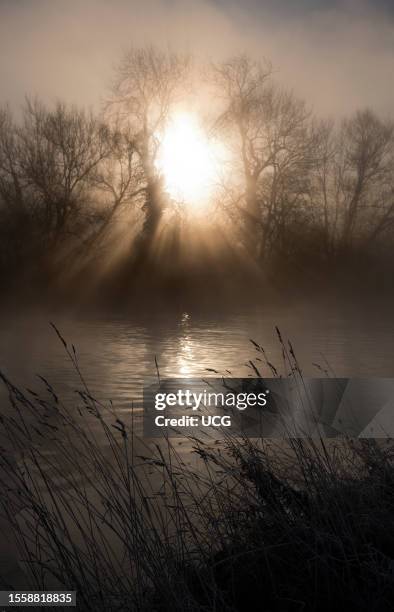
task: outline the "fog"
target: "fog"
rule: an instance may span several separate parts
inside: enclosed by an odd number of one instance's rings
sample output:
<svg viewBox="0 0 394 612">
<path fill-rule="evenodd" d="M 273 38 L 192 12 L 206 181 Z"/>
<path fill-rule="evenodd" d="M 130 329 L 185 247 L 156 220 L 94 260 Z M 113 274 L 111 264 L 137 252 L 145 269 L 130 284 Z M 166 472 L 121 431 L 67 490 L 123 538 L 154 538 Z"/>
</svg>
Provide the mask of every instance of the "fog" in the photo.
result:
<svg viewBox="0 0 394 612">
<path fill-rule="evenodd" d="M 98 108 L 109 82 L 114 64 L 125 47 L 149 43 L 162 44 L 192 52 L 199 56 L 216 58 L 243 50 L 259 56 L 266 56 L 272 61 L 280 80 L 310 102 L 317 113 L 325 115 L 347 114 L 360 107 L 370 106 L 382 114 L 390 114 L 394 100 L 394 83 L 391 78 L 394 50 L 394 18 L 385 2 L 297 2 L 280 2 L 189 0 L 116 0 L 110 3 L 103 0 L 87 0 L 83 2 L 50 0 L 20 1 L 1 0 L 0 5 L 0 77 L 2 101 L 8 100 L 13 107 L 18 106 L 27 93 L 48 100 L 61 99 Z"/>
</svg>

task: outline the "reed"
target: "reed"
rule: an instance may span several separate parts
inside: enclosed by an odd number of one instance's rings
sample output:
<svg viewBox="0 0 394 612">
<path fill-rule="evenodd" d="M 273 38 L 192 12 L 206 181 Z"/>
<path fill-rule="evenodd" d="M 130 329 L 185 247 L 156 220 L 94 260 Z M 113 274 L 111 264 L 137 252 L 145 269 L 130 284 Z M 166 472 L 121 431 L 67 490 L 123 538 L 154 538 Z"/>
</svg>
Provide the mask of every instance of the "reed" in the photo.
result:
<svg viewBox="0 0 394 612">
<path fill-rule="evenodd" d="M 3 440 L 0 458 L 1 512 L 17 542 L 20 558 L 31 588 L 43 590 L 61 586 L 78 591 L 78 611 L 238 611 L 258 609 L 281 612 L 297 610 L 326 612 L 339 608 L 369 612 L 391 610 L 394 593 L 394 484 L 393 451 L 391 444 L 367 440 L 290 439 L 286 441 L 248 439 L 227 434 L 220 441 L 208 435 L 182 441 L 163 439 L 159 444 L 139 438 L 133 412 L 128 422 L 119 418 L 114 408 L 97 401 L 86 385 L 78 364 L 77 351 L 56 331 L 80 377 L 74 406 L 67 405 L 44 378 L 45 393 L 19 389 L 1 372 L 0 376 L 8 391 L 11 409 L 1 417 L 0 427 Z M 252 360 L 255 376 L 263 366 L 276 369 L 266 362 L 262 347 L 254 343 L 261 363 Z M 283 351 L 286 368 L 300 370 L 290 346 Z M 186 444 L 195 458 L 191 464 L 182 449 Z"/>
</svg>

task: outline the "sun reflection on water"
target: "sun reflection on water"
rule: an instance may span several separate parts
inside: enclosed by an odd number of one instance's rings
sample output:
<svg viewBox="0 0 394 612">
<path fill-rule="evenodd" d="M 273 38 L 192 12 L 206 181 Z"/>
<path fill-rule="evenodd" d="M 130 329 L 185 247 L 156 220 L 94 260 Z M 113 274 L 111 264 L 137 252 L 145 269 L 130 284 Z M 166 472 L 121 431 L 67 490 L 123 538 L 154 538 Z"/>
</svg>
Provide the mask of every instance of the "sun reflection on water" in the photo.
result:
<svg viewBox="0 0 394 612">
<path fill-rule="evenodd" d="M 190 333 L 190 326 L 191 316 L 186 311 L 181 315 L 181 320 L 179 325 L 180 329 L 180 339 L 177 369 L 180 376 L 185 377 L 190 376 L 193 370 L 193 363 L 195 363 L 195 356 L 194 345 Z"/>
</svg>

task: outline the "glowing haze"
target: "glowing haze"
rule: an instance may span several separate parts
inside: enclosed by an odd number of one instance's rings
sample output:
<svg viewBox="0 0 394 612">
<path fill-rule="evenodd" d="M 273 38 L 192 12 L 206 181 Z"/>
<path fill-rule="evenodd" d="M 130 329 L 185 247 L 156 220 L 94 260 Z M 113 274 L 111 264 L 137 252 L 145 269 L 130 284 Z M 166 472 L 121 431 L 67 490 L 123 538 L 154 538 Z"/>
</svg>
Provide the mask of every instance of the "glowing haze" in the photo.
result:
<svg viewBox="0 0 394 612">
<path fill-rule="evenodd" d="M 200 124 L 197 114 L 185 112 L 177 112 L 170 120 L 161 138 L 157 167 L 164 178 L 165 187 L 169 195 L 175 200 L 196 209 L 205 207 L 209 201 L 219 177 L 220 163 L 223 153 L 220 143 L 208 139 Z"/>
<path fill-rule="evenodd" d="M 250 0 L 115 0 L 87 0 L 80 2 L 69 0 L 0 0 L 0 77 L 2 101 L 8 100 L 13 107 L 22 102 L 26 93 L 51 101 L 57 99 L 99 107 L 114 67 L 124 49 L 131 45 L 140 46 L 151 43 L 184 49 L 201 56 L 214 59 L 245 51 L 256 56 L 265 56 L 272 60 L 278 79 L 324 115 L 347 114 L 362 106 L 371 106 L 379 112 L 391 113 L 394 106 L 394 81 L 391 77 L 394 54 L 394 4 L 388 0 Z"/>
</svg>

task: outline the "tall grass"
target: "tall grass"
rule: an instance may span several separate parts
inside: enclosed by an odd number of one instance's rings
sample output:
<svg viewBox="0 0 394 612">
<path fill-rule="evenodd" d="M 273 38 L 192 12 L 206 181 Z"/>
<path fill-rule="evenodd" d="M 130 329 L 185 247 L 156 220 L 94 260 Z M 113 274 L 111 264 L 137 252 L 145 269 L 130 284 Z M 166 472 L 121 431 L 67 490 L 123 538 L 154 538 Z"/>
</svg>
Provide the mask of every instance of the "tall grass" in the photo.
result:
<svg viewBox="0 0 394 612">
<path fill-rule="evenodd" d="M 0 459 L 1 509 L 17 543 L 19 554 L 31 588 L 43 590 L 59 586 L 78 591 L 78 610 L 103 611 L 144 610 L 181 611 L 207 610 L 328 611 L 338 608 L 373 612 L 391 610 L 394 599 L 394 474 L 392 445 L 360 440 L 291 439 L 286 441 L 253 440 L 227 435 L 219 442 L 214 436 L 183 441 L 165 439 L 159 444 L 137 438 L 133 413 L 129 423 L 119 419 L 115 410 L 98 402 L 90 392 L 79 369 L 76 351 L 58 334 L 81 379 L 76 406 L 66 405 L 47 381 L 44 397 L 32 391 L 21 391 L 0 373 L 10 397 L 11 412 L 1 416 L 0 428 L 4 439 Z M 188 453 L 181 451 L 186 444 L 197 459 L 190 465 L 187 461 Z"/>
</svg>

